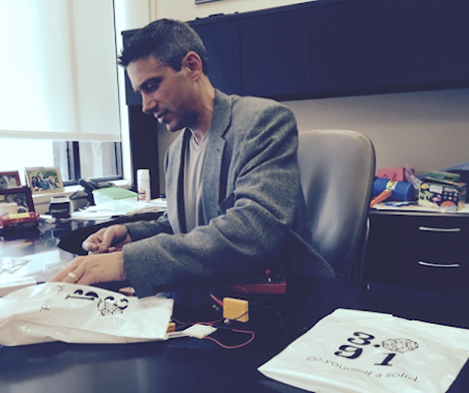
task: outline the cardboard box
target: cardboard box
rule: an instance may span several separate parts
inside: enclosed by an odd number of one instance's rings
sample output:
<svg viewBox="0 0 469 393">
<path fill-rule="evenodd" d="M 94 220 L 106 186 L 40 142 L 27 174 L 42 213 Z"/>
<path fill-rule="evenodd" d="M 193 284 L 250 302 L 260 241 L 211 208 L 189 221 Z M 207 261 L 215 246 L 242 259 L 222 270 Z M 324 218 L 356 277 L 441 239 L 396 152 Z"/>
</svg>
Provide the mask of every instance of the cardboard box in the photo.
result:
<svg viewBox="0 0 469 393">
<path fill-rule="evenodd" d="M 405 175 L 405 167 L 398 167 L 394 168 L 389 168 L 381 169 L 377 170 L 377 176 L 378 178 L 382 178 L 389 179 L 395 181 L 402 181 L 406 182 L 408 181 Z M 414 173 L 414 169 L 409 169 L 412 174 Z"/>
<path fill-rule="evenodd" d="M 419 192 L 419 199 L 418 204 L 422 206 L 442 209 L 450 211 L 456 211 L 461 209 L 465 206 L 466 190 L 466 184 L 437 179 L 427 177 L 422 180 Z"/>
</svg>

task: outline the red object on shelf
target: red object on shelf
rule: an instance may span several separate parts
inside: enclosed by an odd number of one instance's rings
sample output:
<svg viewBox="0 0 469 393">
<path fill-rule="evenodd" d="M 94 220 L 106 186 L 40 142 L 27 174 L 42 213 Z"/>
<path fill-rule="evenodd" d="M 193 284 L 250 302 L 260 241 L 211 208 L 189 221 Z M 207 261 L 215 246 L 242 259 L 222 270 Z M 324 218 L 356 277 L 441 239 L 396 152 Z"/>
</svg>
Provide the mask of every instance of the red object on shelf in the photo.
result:
<svg viewBox="0 0 469 393">
<path fill-rule="evenodd" d="M 6 214 L 0 216 L 0 230 L 14 230 L 36 228 L 38 225 L 39 219 L 39 215 L 33 212 L 28 213 Z"/>
<path fill-rule="evenodd" d="M 403 167 L 396 167 L 394 168 L 389 168 L 381 169 L 377 170 L 377 176 L 378 178 L 382 178 L 389 179 L 395 181 L 402 181 L 406 182 L 408 181 L 405 175 L 405 168 Z M 414 169 L 410 169 L 411 172 L 414 173 Z"/>
</svg>

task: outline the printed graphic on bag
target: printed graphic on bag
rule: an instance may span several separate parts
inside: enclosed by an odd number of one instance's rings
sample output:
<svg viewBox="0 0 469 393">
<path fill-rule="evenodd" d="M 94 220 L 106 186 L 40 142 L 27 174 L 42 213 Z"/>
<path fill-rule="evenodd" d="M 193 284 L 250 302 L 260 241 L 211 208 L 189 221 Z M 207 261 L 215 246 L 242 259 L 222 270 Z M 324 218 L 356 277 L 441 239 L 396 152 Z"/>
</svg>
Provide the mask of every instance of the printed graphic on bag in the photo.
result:
<svg viewBox="0 0 469 393">
<path fill-rule="evenodd" d="M 278 355 L 260 367 L 259 371 L 271 378 L 309 391 L 335 393 L 403 393 L 439 393 L 447 391 L 469 356 L 469 334 L 468 330 L 403 319 L 386 314 L 352 310 L 338 309 L 322 320 Z"/>
<path fill-rule="evenodd" d="M 64 297 L 65 300 L 71 299 L 75 299 L 87 301 L 96 301 L 96 308 L 102 316 L 106 316 L 121 313 L 129 306 L 129 299 L 122 295 L 120 297 L 118 294 L 110 296 L 109 295 L 101 299 L 99 295 L 94 291 L 88 291 L 86 292 L 82 289 L 78 289 Z M 53 301 L 53 298 L 47 298 L 39 311 L 50 310 Z M 57 289 L 56 296 L 64 291 L 64 284 L 57 284 Z"/>
</svg>

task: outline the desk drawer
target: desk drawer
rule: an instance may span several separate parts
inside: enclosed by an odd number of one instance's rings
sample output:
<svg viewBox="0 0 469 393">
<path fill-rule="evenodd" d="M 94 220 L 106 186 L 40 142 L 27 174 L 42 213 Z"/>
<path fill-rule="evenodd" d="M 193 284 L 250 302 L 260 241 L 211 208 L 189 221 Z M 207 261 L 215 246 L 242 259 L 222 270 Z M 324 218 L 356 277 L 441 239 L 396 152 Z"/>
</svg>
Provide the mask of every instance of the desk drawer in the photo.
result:
<svg viewBox="0 0 469 393">
<path fill-rule="evenodd" d="M 469 298 L 469 234 L 469 217 L 457 217 L 441 215 L 435 216 L 399 215 L 376 215 L 371 217 L 371 230 L 365 260 L 363 275 L 363 280 L 402 286 L 460 297 Z"/>
<path fill-rule="evenodd" d="M 462 263 L 458 260 L 450 261 L 453 263 L 440 263 L 419 258 L 413 259 L 407 258 L 405 259 L 397 260 L 382 270 L 381 274 L 375 276 L 378 282 L 418 289 L 458 297 L 469 298 L 468 285 L 469 270 L 467 263 Z"/>
</svg>

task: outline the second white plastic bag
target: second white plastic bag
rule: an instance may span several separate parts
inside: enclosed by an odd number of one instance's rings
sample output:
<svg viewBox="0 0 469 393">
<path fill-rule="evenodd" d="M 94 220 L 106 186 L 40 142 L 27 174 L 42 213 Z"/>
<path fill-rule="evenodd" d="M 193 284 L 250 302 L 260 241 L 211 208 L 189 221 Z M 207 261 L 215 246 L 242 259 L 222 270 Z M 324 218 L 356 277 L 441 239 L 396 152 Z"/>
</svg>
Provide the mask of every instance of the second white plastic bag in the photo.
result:
<svg viewBox="0 0 469 393">
<path fill-rule="evenodd" d="M 337 309 L 322 320 L 278 355 L 259 368 L 262 373 L 275 380 L 317 393 L 445 393 L 469 357 L 469 331 L 467 330 L 399 318 L 388 314 L 342 309 Z"/>
</svg>

